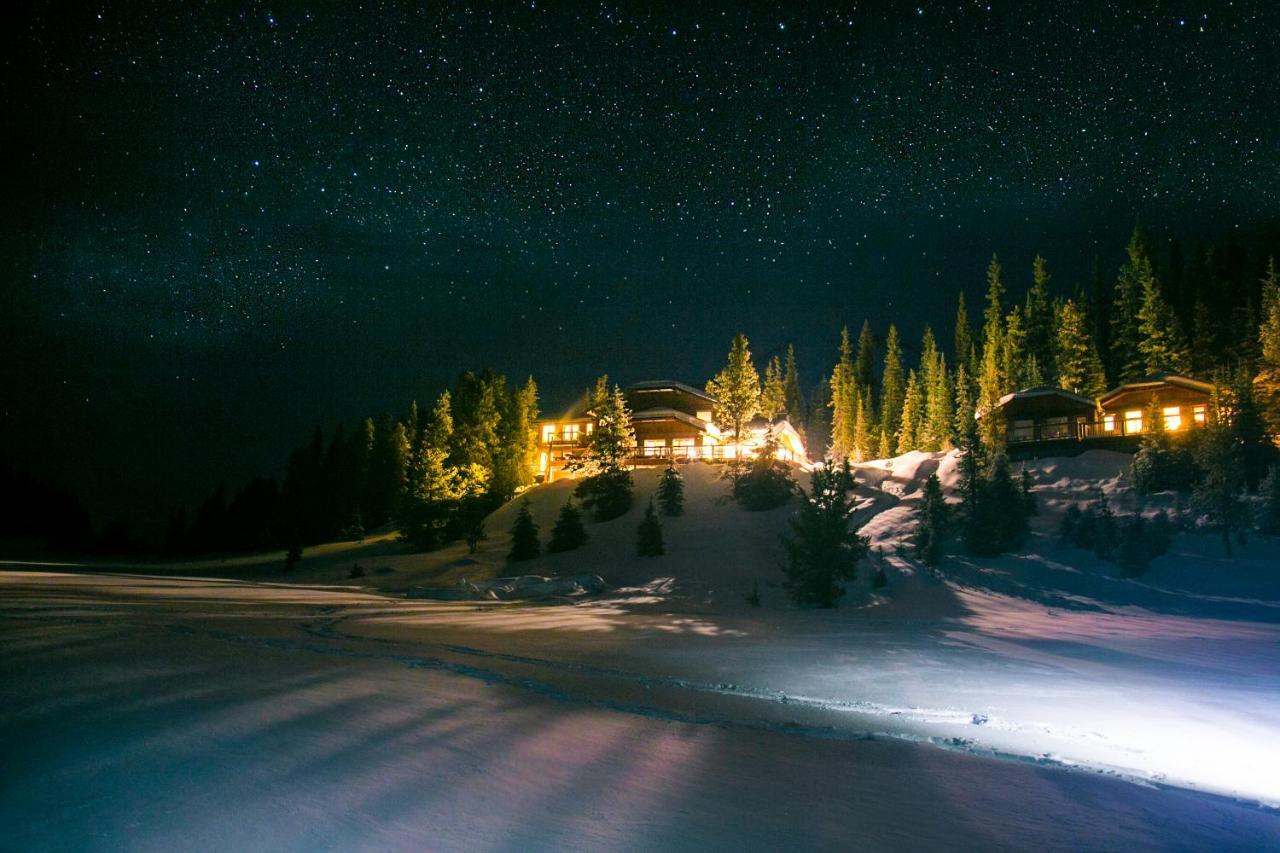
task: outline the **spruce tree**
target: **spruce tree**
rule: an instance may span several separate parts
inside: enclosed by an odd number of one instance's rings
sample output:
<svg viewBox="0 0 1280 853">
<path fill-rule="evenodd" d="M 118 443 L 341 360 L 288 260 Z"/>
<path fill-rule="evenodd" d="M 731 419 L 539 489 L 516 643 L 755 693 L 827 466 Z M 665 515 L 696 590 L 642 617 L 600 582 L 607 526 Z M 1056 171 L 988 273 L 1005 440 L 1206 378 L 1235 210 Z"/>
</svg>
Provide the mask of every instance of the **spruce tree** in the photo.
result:
<svg viewBox="0 0 1280 853">
<path fill-rule="evenodd" d="M 1056 343 L 1054 306 L 1049 294 L 1050 277 L 1045 259 L 1037 254 L 1033 262 L 1033 284 L 1027 295 L 1024 313 L 1026 336 L 1026 350 L 1029 360 L 1034 359 L 1043 375 L 1047 377 L 1055 374 L 1054 360 Z"/>
<path fill-rule="evenodd" d="M 847 327 L 842 328 L 839 358 L 830 380 L 831 434 L 830 454 L 832 458 L 845 459 L 853 452 L 856 406 L 858 395 L 855 378 L 852 344 Z"/>
<path fill-rule="evenodd" d="M 680 516 L 683 512 L 683 478 L 673 465 L 668 465 L 660 479 L 657 492 L 658 503 L 663 515 L 670 516 Z"/>
<path fill-rule="evenodd" d="M 1015 305 L 1006 319 L 1004 342 L 1001 348 L 1001 384 L 1002 394 L 1024 390 L 1028 387 L 1027 380 L 1028 353 L 1026 347 L 1026 335 L 1022 307 Z"/>
<path fill-rule="evenodd" d="M 972 384 L 967 373 L 966 365 L 962 362 L 957 367 L 954 384 L 954 397 L 955 401 L 951 434 L 953 443 L 959 447 L 965 433 L 973 427 L 975 416 L 976 401 L 972 395 Z"/>
<path fill-rule="evenodd" d="M 870 458 L 872 426 L 868 402 L 870 398 L 869 388 L 857 397 L 855 409 L 852 446 L 849 453 L 849 458 L 854 462 L 863 462 Z"/>
<path fill-rule="evenodd" d="M 725 367 L 706 386 L 707 393 L 718 401 L 714 409 L 714 418 L 720 429 L 728 433 L 734 444 L 741 444 L 746 424 L 760 411 L 760 381 L 758 373 L 753 363 L 746 336 L 740 333 L 733 338 Z"/>
<path fill-rule="evenodd" d="M 881 383 L 881 399 L 880 420 L 883 431 L 887 432 L 890 442 L 894 442 L 901 428 L 903 407 L 905 392 L 905 379 L 902 360 L 902 351 L 896 326 L 890 325 L 886 339 L 884 367 Z"/>
<path fill-rule="evenodd" d="M 1212 310 L 1203 299 L 1197 298 L 1194 303 L 1192 311 L 1192 332 L 1189 353 L 1190 369 L 1196 376 L 1207 376 L 1212 374 L 1217 366 L 1217 359 L 1219 348 L 1217 337 L 1217 322 Z"/>
<path fill-rule="evenodd" d="M 652 498 L 646 508 L 645 515 L 637 530 L 637 555 L 644 557 L 652 557 L 664 555 L 665 551 L 662 534 L 662 526 L 654 508 Z"/>
<path fill-rule="evenodd" d="M 512 562 L 531 560 L 539 556 L 541 551 L 538 535 L 538 528 L 532 517 L 529 502 L 527 498 L 522 501 L 511 531 L 512 540 L 511 549 L 508 554 L 507 559 Z"/>
<path fill-rule="evenodd" d="M 823 458 L 832 452 L 832 437 L 831 418 L 832 412 L 830 392 L 833 378 L 825 375 L 814 388 L 809 397 L 809 414 L 806 425 L 807 447 L 812 458 Z"/>
<path fill-rule="evenodd" d="M 806 425 L 807 415 L 804 398 L 801 390 L 795 353 L 794 345 L 788 345 L 786 355 L 783 376 L 783 385 L 785 408 L 789 422 L 806 438 Z"/>
<path fill-rule="evenodd" d="M 873 386 L 875 363 L 875 346 L 874 337 L 869 322 L 865 319 L 858 340 L 858 351 L 855 366 L 854 378 L 855 382 L 860 389 L 869 389 Z"/>
<path fill-rule="evenodd" d="M 829 461 L 813 470 L 810 489 L 790 523 L 791 531 L 782 538 L 788 556 L 783 569 L 786 576 L 785 587 L 795 602 L 825 608 L 831 608 L 845 593 L 844 583 L 855 578 L 858 563 L 867 553 L 867 538 L 858 535 L 852 527 L 853 502 L 850 497 L 854 481 L 847 464 L 839 466 Z"/>
<path fill-rule="evenodd" d="M 892 457 L 894 454 L 894 449 L 888 428 L 882 424 L 880 429 L 876 453 L 876 458 L 885 459 Z"/>
<path fill-rule="evenodd" d="M 918 441 L 920 448 L 931 452 L 945 449 L 950 446 L 953 426 L 953 393 L 946 365 L 945 357 L 936 346 L 931 330 L 926 326 L 922 349 L 922 371 L 921 382 L 924 389 L 924 409 L 922 421 L 923 426 Z"/>
<path fill-rule="evenodd" d="M 621 516 L 631 506 L 633 483 L 626 465 L 635 454 L 636 442 L 630 411 L 621 389 L 616 385 L 609 391 L 607 377 L 601 377 L 592 396 L 590 413 L 594 420 L 594 428 L 588 437 L 585 457 L 570 464 L 569 469 L 584 472 L 586 476 L 575 489 L 575 494 L 598 522 Z"/>
<path fill-rule="evenodd" d="M 955 322 L 953 346 L 953 356 L 957 366 L 964 364 L 971 377 L 976 373 L 976 346 L 974 342 L 972 326 L 968 315 L 964 291 L 960 291 L 958 295 L 958 302 Z"/>
<path fill-rule="evenodd" d="M 777 417 L 786 413 L 786 393 L 780 360 L 775 355 L 767 364 L 764 382 L 761 390 L 759 407 L 761 415 L 771 423 Z"/>
<path fill-rule="evenodd" d="M 1112 378 L 1117 382 L 1132 382 L 1146 374 L 1146 360 L 1142 351 L 1143 337 L 1140 316 L 1149 282 L 1155 282 L 1155 275 L 1144 232 L 1140 226 L 1135 226 L 1127 248 L 1127 261 L 1122 267 L 1115 287 L 1113 300 L 1110 306 L 1110 329 L 1109 340 Z"/>
<path fill-rule="evenodd" d="M 943 544 L 947 535 L 950 519 L 950 509 L 945 501 L 939 479 L 936 473 L 931 473 L 926 482 L 921 501 L 916 512 L 916 527 L 913 539 L 913 544 L 917 555 L 927 566 L 936 567 L 941 560 Z"/>
<path fill-rule="evenodd" d="M 1274 435 L 1280 435 L 1280 283 L 1274 258 L 1269 258 L 1266 273 L 1262 281 L 1261 302 L 1261 318 L 1258 334 L 1258 371 L 1255 378 L 1255 395 L 1263 411 L 1268 430 Z"/>
<path fill-rule="evenodd" d="M 1142 303 L 1138 313 L 1140 338 L 1139 349 L 1142 356 L 1145 372 L 1152 373 L 1162 370 L 1182 372 L 1187 369 L 1186 361 L 1187 349 L 1182 339 L 1173 310 L 1164 298 L 1157 280 L 1153 274 L 1144 278 Z"/>
<path fill-rule="evenodd" d="M 1058 370 L 1055 383 L 1058 387 L 1088 397 L 1096 397 L 1105 391 L 1105 377 L 1101 361 L 1087 326 L 1087 321 L 1077 302 L 1069 299 L 1062 303 L 1057 310 L 1056 348 L 1055 363 Z"/>
<path fill-rule="evenodd" d="M 1242 499 L 1245 482 L 1240 451 L 1231 430 L 1228 410 L 1224 403 L 1221 390 L 1216 390 L 1212 399 L 1206 423 L 1197 435 L 1194 449 L 1197 465 L 1201 475 L 1193 495 L 1193 500 L 1198 512 L 1207 518 L 1210 527 L 1220 534 L 1226 555 L 1232 557 L 1231 533 L 1243 526 L 1248 507 Z"/>
<path fill-rule="evenodd" d="M 987 302 L 984 313 L 981 372 L 978 378 L 978 410 L 981 414 L 980 435 L 988 453 L 1002 452 L 1006 438 L 1003 414 L 999 407 L 999 400 L 1004 393 L 1002 351 L 1005 339 L 1001 301 L 1004 293 L 1001 265 L 994 254 L 987 272 L 988 281 Z"/>
<path fill-rule="evenodd" d="M 923 419 L 923 395 L 916 372 L 913 368 L 908 374 L 897 447 L 897 454 L 903 454 L 919 448 L 919 435 Z"/>
<path fill-rule="evenodd" d="M 576 549 L 585 544 L 588 538 L 582 519 L 582 514 L 570 498 L 562 507 L 555 524 L 547 548 L 548 553 L 559 553 Z"/>
</svg>

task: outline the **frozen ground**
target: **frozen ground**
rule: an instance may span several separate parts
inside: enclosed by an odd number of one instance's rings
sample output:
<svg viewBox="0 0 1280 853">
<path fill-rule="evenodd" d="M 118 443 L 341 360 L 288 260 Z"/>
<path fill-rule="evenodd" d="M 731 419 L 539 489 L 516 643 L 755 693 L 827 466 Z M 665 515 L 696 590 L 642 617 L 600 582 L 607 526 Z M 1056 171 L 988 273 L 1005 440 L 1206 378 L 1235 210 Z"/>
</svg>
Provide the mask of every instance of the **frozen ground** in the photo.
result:
<svg viewBox="0 0 1280 853">
<path fill-rule="evenodd" d="M 796 611 L 779 591 L 773 541 L 787 514 L 749 515 L 717 501 L 714 480 L 690 469 L 690 515 L 667 525 L 670 560 L 645 563 L 626 553 L 634 523 L 592 526 L 593 544 L 578 555 L 577 570 L 611 570 L 614 582 L 635 584 L 603 599 L 557 606 L 412 601 L 350 586 L 296 586 L 207 579 L 21 572 L 0 572 L 0 755 L 4 756 L 0 828 L 14 849 L 693 849 L 726 848 L 1258 850 L 1280 848 L 1280 575 L 1276 543 L 1254 540 L 1235 561 L 1223 561 L 1209 537 L 1181 536 L 1145 578 L 1132 580 L 1052 539 L 1058 513 L 1102 488 L 1129 510 L 1120 457 L 1094 453 L 1032 467 L 1043 510 L 1025 554 L 977 563 L 952 557 L 935 578 L 895 549 L 925 475 L 954 479 L 954 460 L 916 453 L 864 471 L 865 530 L 881 550 L 891 583 L 876 595 L 859 582 L 847 606 L 832 612 Z M 534 492 L 536 512 L 552 513 L 564 494 L 553 488 Z M 747 607 L 741 593 L 751 579 L 762 581 L 763 608 Z M 495 564 L 491 551 L 469 564 L 473 572 Z"/>
</svg>

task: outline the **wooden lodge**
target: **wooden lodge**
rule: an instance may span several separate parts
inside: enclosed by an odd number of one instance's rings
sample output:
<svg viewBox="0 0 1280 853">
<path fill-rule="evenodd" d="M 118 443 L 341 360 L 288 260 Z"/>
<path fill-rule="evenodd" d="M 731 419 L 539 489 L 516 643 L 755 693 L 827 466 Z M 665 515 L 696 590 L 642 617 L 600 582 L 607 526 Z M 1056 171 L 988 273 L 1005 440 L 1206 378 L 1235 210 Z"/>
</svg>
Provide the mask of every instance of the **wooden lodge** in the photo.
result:
<svg viewBox="0 0 1280 853">
<path fill-rule="evenodd" d="M 752 457 L 770 440 L 776 443 L 778 457 L 790 461 L 806 461 L 807 457 L 802 438 L 784 417 L 772 422 L 759 417 L 747 424 L 740 442 L 735 443 L 714 424 L 713 413 L 717 400 L 689 385 L 673 380 L 652 380 L 632 384 L 624 390 L 636 438 L 636 454 L 631 463 L 637 465 L 664 463 L 668 460 L 725 460 L 741 456 Z M 572 459 L 583 455 L 594 426 L 594 420 L 579 406 L 557 419 L 539 423 L 539 473 L 547 482 L 562 477 Z"/>
<path fill-rule="evenodd" d="M 1167 372 L 1157 372 L 1134 382 L 1123 384 L 1101 396 L 1098 402 L 1100 413 L 1098 431 L 1099 435 L 1137 435 L 1150 430 L 1151 424 L 1145 422 L 1153 411 L 1161 420 L 1164 431 L 1175 432 L 1203 425 L 1206 421 L 1209 402 L 1214 388 L 1212 384 L 1184 376 Z"/>
</svg>

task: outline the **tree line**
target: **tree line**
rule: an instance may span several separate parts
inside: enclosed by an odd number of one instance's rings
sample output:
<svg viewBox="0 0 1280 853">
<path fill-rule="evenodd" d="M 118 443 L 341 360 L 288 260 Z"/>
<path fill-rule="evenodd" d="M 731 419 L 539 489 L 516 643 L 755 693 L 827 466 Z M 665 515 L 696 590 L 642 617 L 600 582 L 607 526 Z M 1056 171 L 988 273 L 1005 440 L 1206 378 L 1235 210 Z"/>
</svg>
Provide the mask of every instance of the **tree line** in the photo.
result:
<svg viewBox="0 0 1280 853">
<path fill-rule="evenodd" d="M 368 531 L 393 523 L 417 548 L 431 549 L 447 541 L 482 535 L 482 518 L 533 481 L 537 463 L 538 391 L 533 379 L 512 387 L 502 375 L 487 370 L 480 373 L 466 372 L 424 412 L 413 401 L 403 415 L 367 417 L 350 430 L 341 425 L 327 438 L 318 426 L 307 443 L 291 451 L 283 478 L 254 478 L 228 497 L 222 484 L 202 502 L 191 519 L 182 509 L 171 520 L 162 551 L 169 557 L 214 552 L 247 552 L 361 537 Z"/>
</svg>

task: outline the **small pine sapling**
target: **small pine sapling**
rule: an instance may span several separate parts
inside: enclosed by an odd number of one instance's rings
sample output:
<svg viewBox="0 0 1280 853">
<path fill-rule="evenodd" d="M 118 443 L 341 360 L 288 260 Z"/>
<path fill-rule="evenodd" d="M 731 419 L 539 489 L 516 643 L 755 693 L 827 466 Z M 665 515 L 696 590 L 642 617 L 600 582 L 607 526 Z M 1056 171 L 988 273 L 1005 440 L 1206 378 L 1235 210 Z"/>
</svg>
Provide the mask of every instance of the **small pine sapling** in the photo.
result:
<svg viewBox="0 0 1280 853">
<path fill-rule="evenodd" d="M 655 511 L 654 504 L 652 498 L 646 508 L 644 517 L 638 528 L 637 535 L 637 555 L 645 557 L 654 557 L 663 555 L 665 551 L 662 534 L 662 525 Z"/>
<path fill-rule="evenodd" d="M 541 551 L 538 535 L 538 529 L 532 517 L 529 502 L 527 498 L 522 501 L 520 509 L 512 528 L 512 546 L 507 558 L 513 562 L 530 560 L 539 556 Z"/>
<path fill-rule="evenodd" d="M 683 511 L 683 478 L 673 464 L 668 466 L 664 471 L 659 482 L 657 496 L 658 503 L 663 515 L 672 517 L 681 515 Z"/>
</svg>

